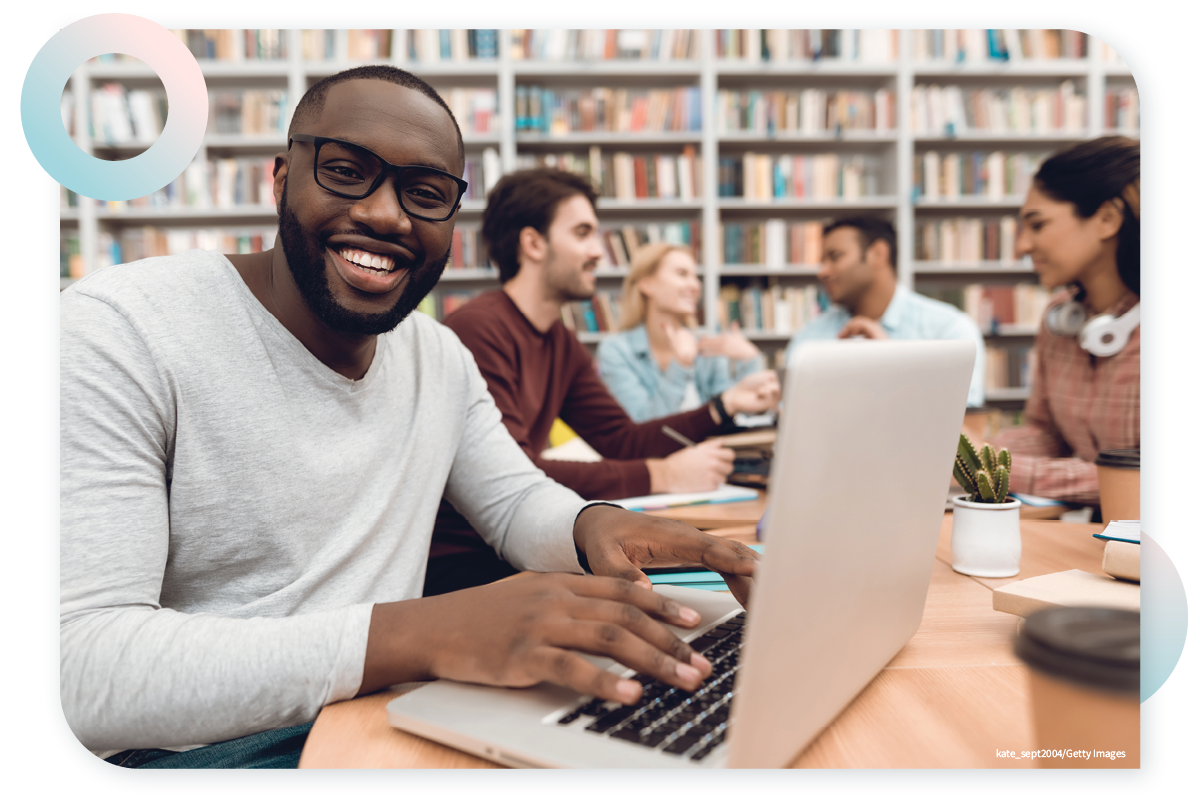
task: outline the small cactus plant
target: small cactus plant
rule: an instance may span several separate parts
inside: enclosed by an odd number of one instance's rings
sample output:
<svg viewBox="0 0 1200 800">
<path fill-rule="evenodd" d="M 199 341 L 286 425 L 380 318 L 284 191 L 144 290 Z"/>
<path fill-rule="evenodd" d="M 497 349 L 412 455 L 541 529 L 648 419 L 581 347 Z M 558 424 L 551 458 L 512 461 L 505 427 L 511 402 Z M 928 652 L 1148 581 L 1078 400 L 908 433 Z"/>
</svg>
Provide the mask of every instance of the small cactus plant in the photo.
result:
<svg viewBox="0 0 1200 800">
<path fill-rule="evenodd" d="M 990 444 L 984 444 L 977 453 L 975 447 L 966 436 L 961 434 L 952 474 L 958 483 L 970 496 L 971 502 L 988 503 L 1003 503 L 1008 500 L 1010 475 L 1012 463 L 1010 451 L 1002 449 L 997 452 Z"/>
</svg>

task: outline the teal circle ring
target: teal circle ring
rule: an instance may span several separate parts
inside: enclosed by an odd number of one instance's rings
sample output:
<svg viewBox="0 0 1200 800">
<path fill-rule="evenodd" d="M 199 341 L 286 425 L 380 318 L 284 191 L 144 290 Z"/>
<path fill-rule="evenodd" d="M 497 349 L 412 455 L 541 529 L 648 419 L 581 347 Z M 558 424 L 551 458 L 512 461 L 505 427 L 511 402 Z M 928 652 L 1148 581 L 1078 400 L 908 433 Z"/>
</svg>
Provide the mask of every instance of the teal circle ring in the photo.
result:
<svg viewBox="0 0 1200 800">
<path fill-rule="evenodd" d="M 27 143 L 42 168 L 59 183 L 83 196 L 103 200 L 126 200 L 149 195 L 167 184 L 185 170 L 202 144 L 208 120 L 208 96 L 201 68 L 186 46 L 168 30 L 145 18 L 126 14 L 101 14 L 78 20 L 59 31 L 38 51 L 27 72 L 21 94 L 21 119 Z M 163 132 L 152 146 L 132 159 L 116 162 L 104 161 L 84 153 L 69 137 L 62 122 L 60 106 L 63 87 L 76 68 L 86 60 L 107 53 L 123 53 L 137 57 L 151 67 L 164 83 L 170 108 Z"/>
</svg>

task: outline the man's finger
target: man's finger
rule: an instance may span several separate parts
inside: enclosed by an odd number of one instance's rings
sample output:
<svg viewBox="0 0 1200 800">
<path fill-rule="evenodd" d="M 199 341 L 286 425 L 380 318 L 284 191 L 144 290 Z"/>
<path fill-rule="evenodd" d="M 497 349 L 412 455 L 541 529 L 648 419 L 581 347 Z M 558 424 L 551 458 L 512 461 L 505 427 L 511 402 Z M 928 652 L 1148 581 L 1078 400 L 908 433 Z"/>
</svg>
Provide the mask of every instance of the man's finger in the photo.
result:
<svg viewBox="0 0 1200 800">
<path fill-rule="evenodd" d="M 577 692 L 629 705 L 637 702 L 641 698 L 642 688 L 638 682 L 625 678 L 620 678 L 612 673 L 598 668 L 578 654 L 565 649 L 549 646 L 540 646 L 529 654 L 529 672 L 536 677 L 571 689 Z"/>
</svg>

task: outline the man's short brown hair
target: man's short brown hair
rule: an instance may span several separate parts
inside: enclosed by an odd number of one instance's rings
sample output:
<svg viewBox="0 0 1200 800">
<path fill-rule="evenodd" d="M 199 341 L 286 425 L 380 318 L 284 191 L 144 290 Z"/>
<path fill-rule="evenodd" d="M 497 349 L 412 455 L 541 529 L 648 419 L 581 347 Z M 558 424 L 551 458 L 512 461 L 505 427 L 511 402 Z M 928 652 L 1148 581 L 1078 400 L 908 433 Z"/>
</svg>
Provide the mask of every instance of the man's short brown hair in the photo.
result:
<svg viewBox="0 0 1200 800">
<path fill-rule="evenodd" d="M 546 237 L 559 205 L 565 200 L 578 195 L 585 196 L 594 209 L 597 201 L 597 193 L 589 178 L 578 174 L 551 167 L 541 167 L 514 172 L 502 177 L 488 194 L 487 203 L 483 216 L 481 232 L 491 260 L 497 266 L 501 283 L 506 283 L 517 275 L 519 268 L 519 239 L 521 230 L 530 226 Z"/>
</svg>

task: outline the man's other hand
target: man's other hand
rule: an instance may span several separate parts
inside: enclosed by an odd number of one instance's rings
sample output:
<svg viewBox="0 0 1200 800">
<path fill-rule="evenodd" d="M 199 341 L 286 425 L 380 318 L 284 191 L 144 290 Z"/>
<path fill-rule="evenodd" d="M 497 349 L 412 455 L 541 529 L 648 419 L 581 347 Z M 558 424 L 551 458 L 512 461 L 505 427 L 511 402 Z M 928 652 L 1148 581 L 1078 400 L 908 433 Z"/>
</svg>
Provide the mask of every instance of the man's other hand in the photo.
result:
<svg viewBox="0 0 1200 800">
<path fill-rule="evenodd" d="M 647 459 L 646 464 L 650 473 L 651 493 L 682 493 L 712 491 L 716 489 L 733 470 L 734 451 L 722 446 L 719 441 L 711 440 L 692 447 L 682 449 L 663 459 Z"/>
<path fill-rule="evenodd" d="M 722 403 L 729 414 L 745 413 L 750 414 L 760 414 L 777 407 L 781 396 L 781 389 L 777 374 L 772 370 L 764 370 L 747 376 L 721 395 Z"/>
<path fill-rule="evenodd" d="M 846 339 L 858 336 L 875 340 L 886 340 L 890 338 L 882 326 L 878 321 L 859 315 L 849 320 L 838 335 L 838 339 Z"/>
<path fill-rule="evenodd" d="M 628 580 L 648 588 L 652 585 L 642 569 L 648 567 L 697 565 L 713 570 L 724 578 L 731 591 L 743 606 L 748 606 L 752 585 L 752 579 L 759 557 L 757 553 L 741 543 L 703 533 L 683 522 L 645 515 L 610 506 L 592 506 L 585 509 L 576 520 L 574 537 L 577 546 L 585 555 L 592 573 Z"/>
</svg>

